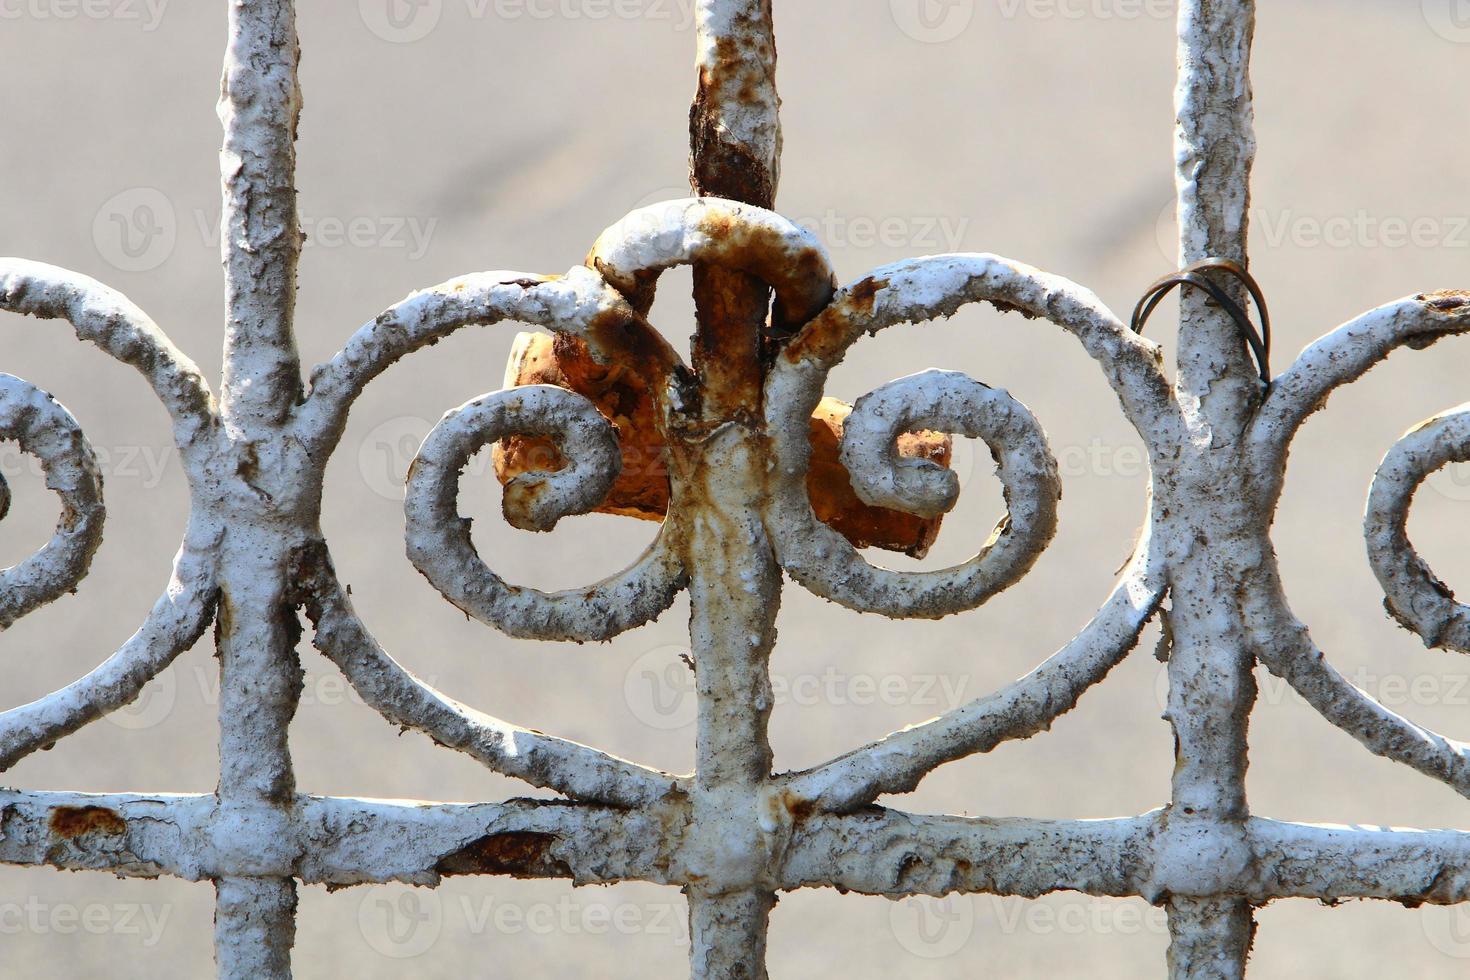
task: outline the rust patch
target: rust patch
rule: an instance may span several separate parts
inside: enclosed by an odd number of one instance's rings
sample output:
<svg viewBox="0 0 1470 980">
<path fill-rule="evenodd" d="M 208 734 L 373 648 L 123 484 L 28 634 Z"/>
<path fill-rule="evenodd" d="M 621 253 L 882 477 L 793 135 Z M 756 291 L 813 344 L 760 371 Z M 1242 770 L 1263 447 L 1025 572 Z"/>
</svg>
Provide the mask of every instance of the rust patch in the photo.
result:
<svg viewBox="0 0 1470 980">
<path fill-rule="evenodd" d="M 563 861 L 552 856 L 549 849 L 559 840 L 555 835 L 541 832 L 515 831 L 484 836 L 439 860 L 434 869 L 443 876 L 482 874 L 506 875 L 518 878 L 573 877 L 571 868 Z"/>
<path fill-rule="evenodd" d="M 758 101 L 763 91 L 774 90 L 775 51 L 758 44 L 749 44 L 750 50 L 734 36 L 716 36 L 712 63 L 701 66 L 696 93 L 690 110 L 691 184 L 697 195 L 722 197 L 771 208 L 775 194 L 775 176 L 767 162 L 756 157 L 748 147 L 728 137 L 722 118 L 725 104 L 748 105 Z M 765 29 L 769 31 L 769 14 L 767 10 Z"/>
<path fill-rule="evenodd" d="M 126 833 L 126 823 L 116 811 L 106 807 L 96 806 L 81 807 L 59 807 L 52 811 L 48 824 L 52 836 L 68 840 L 75 839 L 94 832 L 114 837 Z"/>
<path fill-rule="evenodd" d="M 658 425 L 658 408 L 652 391 L 641 373 L 618 364 L 600 365 L 577 339 L 527 333 L 518 338 L 509 374 L 515 385 L 550 384 L 587 396 L 617 429 L 624 468 L 596 512 L 660 521 L 668 511 L 671 489 L 665 438 Z M 924 519 L 897 511 L 869 506 L 858 499 L 838 455 L 843 423 L 852 410 L 845 402 L 824 398 L 811 420 L 812 458 L 806 484 L 817 517 L 833 527 L 857 547 L 874 547 L 922 558 L 937 537 L 942 518 Z M 513 436 L 499 442 L 492 451 L 496 476 L 503 484 L 525 472 L 559 470 L 566 464 L 552 440 L 540 437 Z M 950 462 L 953 442 L 943 434 L 924 432 L 901 435 L 897 446 L 902 457 L 927 459 L 946 467 Z"/>
<path fill-rule="evenodd" d="M 792 363 L 807 358 L 823 358 L 831 356 L 835 348 L 845 342 L 854 330 L 854 317 L 868 318 L 872 316 L 877 293 L 890 285 L 889 280 L 869 276 L 848 288 L 836 303 L 832 303 L 804 324 L 804 328 L 783 349 L 784 354 Z"/>
<path fill-rule="evenodd" d="M 757 279 L 776 290 L 777 295 L 772 314 L 773 329 L 789 334 L 820 312 L 830 302 L 836 287 L 826 260 L 819 248 L 808 246 L 797 247 L 779 231 L 768 226 L 744 224 L 725 212 L 704 215 L 698 229 L 708 238 L 720 242 L 719 265 Z M 759 315 L 764 318 L 765 297 L 761 296 Z M 727 274 L 740 279 L 747 278 L 732 271 Z"/>
<path fill-rule="evenodd" d="M 803 822 L 812 816 L 816 809 L 815 801 L 801 797 L 789 789 L 783 789 L 780 796 L 780 803 L 790 814 L 796 823 Z"/>
<path fill-rule="evenodd" d="M 854 314 L 863 315 L 863 310 L 854 311 L 849 304 L 848 297 L 843 297 L 805 325 L 803 329 L 782 349 L 782 355 L 791 363 L 809 359 L 820 360 L 829 359 L 852 335 L 855 329 Z"/>
<path fill-rule="evenodd" d="M 1421 302 L 1436 312 L 1446 313 L 1458 311 L 1470 304 L 1470 291 L 1460 290 L 1442 290 L 1417 295 L 1415 299 Z"/>
<path fill-rule="evenodd" d="M 759 413 L 764 369 L 762 358 L 763 331 L 770 306 L 770 291 L 760 279 L 733 269 L 698 262 L 694 269 L 694 295 L 698 324 L 691 348 L 692 365 L 701 382 L 705 421 L 711 423 Z"/>
<path fill-rule="evenodd" d="M 678 354 L 647 320 L 640 316 L 629 316 L 609 311 L 593 318 L 587 325 L 587 332 L 604 360 L 624 362 L 644 375 L 644 384 L 651 388 L 665 381 L 680 364 Z M 608 370 L 593 359 L 580 340 L 567 334 L 560 340 L 566 350 L 574 349 L 588 365 L 582 369 L 592 374 L 596 369 Z"/>
<path fill-rule="evenodd" d="M 877 293 L 890 285 L 889 280 L 869 276 L 855 284 L 847 292 L 845 299 L 850 306 L 859 311 L 871 314 Z"/>
<path fill-rule="evenodd" d="M 839 446 L 845 421 L 852 407 L 833 398 L 824 398 L 814 413 L 809 427 L 813 450 L 807 478 L 808 494 L 817 517 L 834 528 L 858 548 L 874 547 L 903 553 L 915 558 L 923 558 L 938 536 L 943 516 L 927 519 L 899 511 L 869 505 L 861 501 L 852 489 L 850 474 L 840 461 Z M 902 434 L 897 441 L 900 457 L 927 460 L 948 468 L 952 453 L 952 439 L 943 433 L 925 432 Z"/>
<path fill-rule="evenodd" d="M 597 512 L 661 521 L 667 510 L 670 495 L 668 471 L 664 456 L 664 439 L 659 426 L 659 410 L 649 375 L 619 361 L 600 365 L 577 337 L 524 334 L 517 339 L 513 361 L 507 372 L 515 386 L 549 384 L 586 396 L 615 427 L 622 456 L 622 470 Z M 525 472 L 561 470 L 566 463 L 552 440 L 544 437 L 513 436 L 500 441 L 492 451 L 495 473 L 503 484 Z"/>
</svg>

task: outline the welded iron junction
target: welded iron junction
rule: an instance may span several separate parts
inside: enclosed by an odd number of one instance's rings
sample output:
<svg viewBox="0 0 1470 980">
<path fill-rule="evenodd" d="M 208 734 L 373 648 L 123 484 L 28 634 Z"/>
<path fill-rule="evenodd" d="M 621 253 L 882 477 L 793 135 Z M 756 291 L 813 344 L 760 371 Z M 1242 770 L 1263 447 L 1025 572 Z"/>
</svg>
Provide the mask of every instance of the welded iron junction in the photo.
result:
<svg viewBox="0 0 1470 980">
<path fill-rule="evenodd" d="M 227 317 L 221 394 L 135 305 L 88 277 L 24 260 L 0 259 L 0 309 L 69 322 L 79 336 L 139 371 L 169 412 L 192 496 L 190 518 L 169 585 L 135 636 L 94 670 L 63 690 L 0 714 L 0 769 L 125 704 L 214 624 L 221 666 L 220 787 L 210 796 L 0 791 L 0 861 L 215 882 L 216 958 L 222 978 L 289 977 L 298 883 L 437 882 L 458 873 L 568 878 L 578 884 L 640 879 L 682 888 L 689 900 L 695 977 L 764 977 L 766 921 L 779 890 L 826 886 L 893 898 L 970 891 L 1033 897 L 1057 889 L 1142 898 L 1168 907 L 1172 977 L 1241 977 L 1260 905 L 1285 896 L 1452 904 L 1470 899 L 1470 833 L 1295 824 L 1252 816 L 1245 800 L 1246 731 L 1257 661 L 1288 680 L 1318 711 L 1369 748 L 1470 795 L 1468 748 L 1389 712 L 1334 671 L 1285 603 L 1268 533 L 1293 435 L 1330 395 L 1392 352 L 1470 330 L 1470 293 L 1421 293 L 1373 310 L 1323 337 L 1274 378 L 1256 364 L 1229 307 L 1244 305 L 1240 282 L 1222 279 L 1182 297 L 1177 380 L 1166 380 L 1160 352 L 1079 285 L 995 255 L 955 254 L 900 261 L 838 289 L 821 243 L 773 211 L 780 147 L 770 0 L 698 0 L 699 89 L 691 115 L 693 197 L 636 211 L 603 234 L 585 262 L 559 278 L 486 271 L 415 293 L 364 326 L 304 384 L 291 329 L 300 236 L 293 188 L 298 49 L 291 0 L 233 0 L 221 108 Z M 1009 687 L 806 771 L 776 774 L 765 730 L 773 701 L 767 669 L 783 575 L 855 611 L 935 618 L 974 608 L 1024 575 L 1053 536 L 1060 482 L 1040 423 L 1008 393 L 942 370 L 893 381 L 848 406 L 822 399 L 825 377 L 865 333 L 948 316 L 974 302 L 1061 326 L 1096 360 L 1148 449 L 1153 474 L 1145 529 L 1113 592 L 1075 639 Z M 599 642 L 655 617 L 688 588 L 699 706 L 696 773 L 675 776 L 485 715 L 424 684 L 390 658 L 357 617 L 319 527 L 323 472 L 359 393 L 398 360 L 464 327 L 504 321 L 542 327 L 556 338 L 519 343 L 508 387 L 451 411 L 424 442 L 409 475 L 406 503 L 408 557 L 438 590 L 471 617 L 517 637 Z M 938 765 L 1043 731 L 1123 658 L 1151 617 L 1165 618 L 1176 760 L 1170 804 L 1137 817 L 1084 821 L 917 816 L 877 806 L 879 797 L 910 791 Z M 300 695 L 298 608 L 309 616 L 313 643 L 386 720 L 568 799 L 463 805 L 312 797 L 298 791 L 285 738 Z M 1181 0 L 1177 149 L 1182 266 L 1227 261 L 1243 271 L 1251 158 L 1250 0 Z M 627 570 L 587 588 L 552 595 L 505 584 L 478 556 L 456 506 L 461 468 L 475 451 L 496 442 L 509 523 L 536 531 L 595 508 L 662 520 L 655 542 Z M 77 587 L 101 538 L 103 505 L 97 464 L 76 420 L 42 389 L 0 376 L 0 432 L 40 459 L 63 510 L 52 542 L 0 576 L 0 626 Z M 1470 613 L 1417 557 L 1403 530 L 1414 489 L 1437 467 L 1470 457 L 1470 409 L 1460 407 L 1417 427 L 1390 451 L 1373 483 L 1366 523 L 1370 559 L 1395 617 L 1431 645 L 1470 653 Z M 859 544 L 922 552 L 958 493 L 942 431 L 985 440 L 996 459 L 1008 513 L 973 559 L 947 570 L 900 573 L 868 563 Z M 692 263 L 700 329 L 685 365 L 646 320 L 660 272 Z"/>
</svg>

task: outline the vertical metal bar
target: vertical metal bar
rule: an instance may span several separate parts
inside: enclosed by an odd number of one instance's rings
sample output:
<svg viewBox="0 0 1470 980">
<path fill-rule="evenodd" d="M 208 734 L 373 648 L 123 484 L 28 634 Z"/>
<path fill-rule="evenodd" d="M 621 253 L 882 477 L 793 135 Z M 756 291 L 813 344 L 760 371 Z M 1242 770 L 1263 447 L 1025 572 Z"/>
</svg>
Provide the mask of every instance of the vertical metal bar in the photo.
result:
<svg viewBox="0 0 1470 980">
<path fill-rule="evenodd" d="M 768 881 L 769 856 L 758 800 L 773 767 L 767 729 L 773 698 L 768 673 L 782 578 L 759 511 L 767 478 L 764 442 L 753 426 L 759 417 L 763 374 L 762 336 L 770 300 L 769 290 L 756 279 L 727 269 L 696 265 L 694 291 L 699 324 L 691 355 L 703 388 L 702 418 L 689 421 L 673 447 L 680 475 L 674 509 L 687 515 L 691 606 L 691 646 L 696 666 L 698 699 L 697 774 L 693 803 L 700 881 L 689 887 L 692 975 L 697 978 L 764 978 L 767 923 L 776 896 Z M 700 0 L 697 7 L 699 86 L 691 111 L 691 183 L 696 195 L 722 197 L 768 208 L 773 206 L 778 178 L 780 135 L 775 77 L 776 55 L 770 0 Z"/>
<path fill-rule="evenodd" d="M 302 239 L 297 215 L 294 147 L 301 104 L 297 75 L 299 52 L 292 0 L 234 0 L 230 4 L 230 34 L 218 111 L 225 133 L 221 154 L 223 203 L 222 256 L 226 272 L 226 349 L 222 401 L 226 416 L 241 427 L 279 425 L 300 398 L 301 374 L 293 333 L 297 268 Z"/>
<path fill-rule="evenodd" d="M 1245 790 L 1248 718 L 1256 693 L 1246 629 L 1237 597 L 1249 586 L 1251 571 L 1270 551 L 1246 481 L 1244 430 L 1259 396 L 1259 383 L 1236 324 L 1200 292 L 1191 289 L 1181 296 L 1180 347 L 1176 391 L 1188 432 L 1183 463 L 1162 480 L 1161 496 L 1177 498 L 1170 535 L 1173 539 L 1169 717 L 1175 734 L 1176 758 L 1169 826 L 1176 840 L 1199 842 L 1194 895 L 1209 895 L 1209 882 L 1245 858 L 1237 833 L 1248 812 Z M 1254 24 L 1254 0 L 1184 0 L 1180 3 L 1176 143 L 1178 206 L 1182 264 L 1213 256 L 1245 262 L 1250 170 L 1254 155 L 1249 57 Z M 1169 904 L 1171 975 L 1176 978 L 1243 977 L 1254 927 L 1249 903 L 1231 898 L 1176 897 Z"/>
<path fill-rule="evenodd" d="M 260 841 L 287 840 L 295 787 L 287 733 L 300 694 L 301 674 L 295 651 L 299 630 L 294 605 L 287 596 L 290 553 L 315 506 L 314 494 L 300 491 L 284 426 L 300 396 L 301 378 L 292 329 L 297 266 L 301 243 L 294 184 L 294 142 L 300 105 L 297 71 L 299 53 L 292 0 L 232 0 L 219 114 L 225 131 L 222 150 L 223 240 L 227 311 L 221 411 L 224 425 L 218 477 L 234 490 L 225 492 L 217 637 L 220 666 L 220 817 L 215 832 L 228 854 L 230 838 L 253 841 L 252 850 L 237 854 L 237 866 L 266 865 L 274 855 L 260 853 Z M 288 978 L 297 894 L 291 878 L 238 876 L 218 880 L 215 941 L 218 974 L 230 978 Z"/>
<path fill-rule="evenodd" d="M 778 183 L 781 139 L 775 78 L 776 52 L 770 0 L 700 0 L 697 9 L 698 47 L 698 88 L 691 110 L 691 185 L 696 195 L 719 197 L 768 208 L 773 207 Z M 756 414 L 760 403 L 761 335 L 769 303 L 769 291 L 758 281 L 737 271 L 696 264 L 694 293 L 699 325 L 692 349 L 693 365 L 704 381 L 707 420 L 718 421 L 742 413 Z"/>
</svg>

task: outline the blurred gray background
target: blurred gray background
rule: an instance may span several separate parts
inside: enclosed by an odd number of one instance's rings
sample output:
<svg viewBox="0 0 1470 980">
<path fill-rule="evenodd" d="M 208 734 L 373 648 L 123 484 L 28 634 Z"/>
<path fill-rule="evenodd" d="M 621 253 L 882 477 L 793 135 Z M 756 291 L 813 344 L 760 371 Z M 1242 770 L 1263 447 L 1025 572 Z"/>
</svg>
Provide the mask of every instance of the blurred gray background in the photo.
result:
<svg viewBox="0 0 1470 980">
<path fill-rule="evenodd" d="M 301 4 L 304 100 L 299 202 L 310 241 L 302 261 L 298 335 L 307 364 L 327 358 L 357 326 L 411 290 L 477 269 L 559 272 L 578 262 L 600 230 L 634 206 L 684 194 L 687 107 L 693 88 L 690 0 L 367 0 Z M 995 251 L 1086 283 L 1119 312 L 1172 263 L 1173 4 L 1157 0 L 776 0 L 786 144 L 779 209 L 819 230 L 845 282 L 897 258 L 956 249 Z M 1470 68 L 1470 8 L 1461 0 L 1281 0 L 1261 5 L 1254 65 L 1259 151 L 1252 216 L 1253 267 L 1276 314 L 1278 371 L 1311 339 L 1365 309 L 1421 289 L 1466 285 L 1470 238 L 1464 99 Z M 79 269 L 126 291 L 217 381 L 222 308 L 218 263 L 217 92 L 227 4 L 184 0 L 0 0 L 0 251 Z M 1146 479 L 1142 451 L 1098 371 L 1075 343 L 1049 325 L 974 310 L 943 324 L 894 330 L 857 346 L 828 389 L 849 401 L 888 379 L 938 365 L 1008 388 L 1043 420 L 1066 477 L 1059 536 L 1030 576 L 977 612 L 941 622 L 896 623 L 848 612 L 788 587 L 773 670 L 782 695 L 772 728 L 780 767 L 803 767 L 983 693 L 1027 671 L 1079 630 L 1106 594 L 1140 523 Z M 423 677 L 487 712 L 679 771 L 692 767 L 692 699 L 660 681 L 684 645 L 687 604 L 601 648 L 518 643 L 464 620 L 403 559 L 400 481 L 417 442 L 442 412 L 499 384 L 514 329 L 467 332 L 400 365 L 366 391 L 329 474 L 324 528 L 360 610 L 387 648 Z M 1470 737 L 1470 663 L 1423 646 L 1387 620 L 1362 551 L 1360 511 L 1375 463 L 1410 424 L 1467 398 L 1465 341 L 1446 341 L 1426 353 L 1404 352 L 1338 397 L 1299 437 L 1275 536 L 1292 602 L 1336 665 L 1391 706 L 1451 736 Z M 303 889 L 296 965 L 300 977 L 682 977 L 687 967 L 682 898 L 673 890 L 456 879 L 439 891 Z M 103 460 L 110 517 L 106 542 L 79 592 L 28 618 L 0 638 L 5 707 L 37 698 L 93 667 L 133 631 L 166 581 L 188 503 L 163 412 L 133 372 L 78 344 L 62 324 L 3 316 L 0 367 L 50 390 L 77 415 Z M 1162 914 L 1139 901 L 957 899 L 940 906 L 810 892 L 784 896 L 772 924 L 773 976 L 1160 976 L 1167 939 Z M 897 805 L 928 812 L 1089 818 L 1141 812 L 1168 801 L 1171 748 L 1151 630 L 1137 652 L 1045 735 L 943 768 Z M 0 869 L 0 972 L 5 976 L 201 977 L 211 975 L 210 886 Z M 1252 729 L 1251 804 L 1258 814 L 1308 821 L 1465 827 L 1470 810 L 1452 791 L 1369 754 L 1267 676 Z M 210 792 L 215 787 L 215 663 L 205 642 L 151 685 L 142 701 L 18 765 L 5 781 L 28 788 Z M 527 791 L 376 717 L 308 647 L 308 692 L 292 734 L 303 792 L 486 801 Z M 1261 912 L 1253 966 L 1260 977 L 1450 977 L 1470 967 L 1470 913 L 1283 901 Z M 621 567 L 653 536 L 652 524 L 590 516 L 536 538 L 501 524 L 496 484 L 482 471 L 463 496 L 488 562 L 514 582 L 569 588 Z M 1445 470 L 1418 497 L 1411 528 L 1423 553 L 1452 586 L 1469 582 L 1470 468 Z M 970 555 L 999 513 L 987 454 L 960 447 L 965 494 L 926 567 Z M 17 506 L 0 529 L 0 564 L 16 561 L 48 536 L 56 505 L 12 443 L 0 447 Z M 687 273 L 668 276 L 654 320 L 684 348 L 691 318 Z M 1169 306 L 1150 327 L 1172 353 Z"/>
</svg>

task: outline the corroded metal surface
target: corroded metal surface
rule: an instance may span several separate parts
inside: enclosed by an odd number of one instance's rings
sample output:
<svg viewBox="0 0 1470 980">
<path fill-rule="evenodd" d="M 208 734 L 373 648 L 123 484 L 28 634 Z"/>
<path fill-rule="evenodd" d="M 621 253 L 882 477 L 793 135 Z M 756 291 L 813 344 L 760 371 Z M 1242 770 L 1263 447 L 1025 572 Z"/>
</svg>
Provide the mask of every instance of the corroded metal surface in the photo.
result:
<svg viewBox="0 0 1470 980">
<path fill-rule="evenodd" d="M 691 115 L 693 197 L 635 211 L 600 235 L 585 262 L 559 277 L 482 271 L 416 293 L 377 316 L 304 381 L 291 333 L 300 234 L 293 195 L 298 46 L 291 0 L 235 0 L 221 103 L 227 313 L 222 391 L 217 401 L 199 371 L 139 309 L 92 279 L 28 261 L 0 259 L 0 309 L 70 322 L 79 336 L 139 371 L 169 412 L 191 491 L 191 515 L 169 585 L 136 634 L 88 675 L 52 695 L 0 714 L 0 768 L 123 706 L 213 623 L 221 668 L 219 788 L 206 796 L 0 791 L 0 862 L 215 882 L 217 970 L 225 978 L 288 977 L 298 883 L 436 885 L 447 875 L 558 877 L 582 884 L 637 880 L 681 888 L 688 897 L 695 977 L 764 978 L 767 923 L 779 891 L 817 886 L 891 897 L 979 892 L 1035 897 L 1057 889 L 1142 898 L 1169 909 L 1173 977 L 1242 976 L 1259 906 L 1281 897 L 1386 899 L 1413 906 L 1470 899 L 1470 834 L 1285 823 L 1252 815 L 1245 793 L 1246 733 L 1259 661 L 1364 746 L 1470 795 L 1470 750 L 1389 711 L 1335 672 L 1286 604 L 1269 535 L 1292 439 L 1308 415 L 1395 350 L 1470 331 L 1470 292 L 1425 292 L 1368 312 L 1309 347 L 1279 376 L 1260 378 L 1265 351 L 1209 293 L 1244 301 L 1239 275 L 1182 299 L 1177 378 L 1166 377 L 1160 347 L 1131 331 L 1087 289 L 1011 260 L 983 253 L 930 256 L 882 267 L 839 290 L 821 242 L 773 210 L 781 155 L 771 0 L 698 0 L 698 88 Z M 1040 421 L 1008 392 L 938 369 L 895 381 L 847 406 L 822 397 L 828 374 L 866 334 L 946 317 L 975 302 L 1062 328 L 1095 360 L 1149 451 L 1152 487 L 1134 554 L 1091 622 L 1033 672 L 994 693 L 802 772 L 777 773 L 766 729 L 774 701 L 769 667 L 784 576 L 848 608 L 898 618 L 936 618 L 972 610 L 1026 575 L 1051 539 L 1062 485 Z M 397 361 L 463 328 L 508 322 L 544 328 L 556 338 L 520 342 L 507 386 L 448 412 L 422 445 L 407 480 L 407 556 L 430 583 L 470 617 L 517 637 L 600 642 L 654 619 L 687 589 L 698 714 L 696 772 L 675 775 L 475 711 L 418 679 L 386 653 L 356 615 L 319 526 L 323 473 L 358 395 Z M 877 806 L 880 796 L 910 792 L 939 765 L 1044 731 L 1129 653 L 1150 619 L 1163 618 L 1177 759 L 1169 805 L 1138 816 L 1088 821 L 916 816 Z M 308 797 L 296 789 L 287 735 L 300 697 L 299 610 L 317 647 L 385 720 L 566 799 L 459 805 Z M 1244 271 L 1251 158 L 1251 0 L 1185 0 L 1181 5 L 1177 156 L 1182 262 L 1209 276 L 1225 259 Z M 661 521 L 655 542 L 627 569 L 601 582 L 554 595 L 504 582 L 458 512 L 459 473 L 476 450 L 499 442 L 507 521 L 533 531 L 596 509 Z M 104 506 L 96 464 L 75 419 L 32 383 L 0 375 L 0 434 L 38 457 L 63 507 L 53 541 L 0 577 L 0 625 L 10 623 L 77 585 L 100 538 Z M 1365 525 L 1370 560 L 1395 618 L 1431 646 L 1470 651 L 1470 614 L 1418 556 L 1405 530 L 1414 491 L 1435 468 L 1470 458 L 1470 408 L 1428 420 L 1390 450 L 1373 484 Z M 921 555 L 960 493 L 945 432 L 983 440 L 995 458 L 1007 512 L 968 560 L 950 569 L 899 573 L 859 553 L 872 544 Z M 687 365 L 647 320 L 661 272 L 694 265 L 698 326 Z"/>
</svg>

